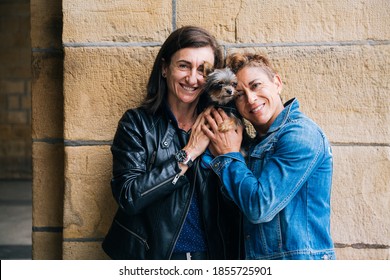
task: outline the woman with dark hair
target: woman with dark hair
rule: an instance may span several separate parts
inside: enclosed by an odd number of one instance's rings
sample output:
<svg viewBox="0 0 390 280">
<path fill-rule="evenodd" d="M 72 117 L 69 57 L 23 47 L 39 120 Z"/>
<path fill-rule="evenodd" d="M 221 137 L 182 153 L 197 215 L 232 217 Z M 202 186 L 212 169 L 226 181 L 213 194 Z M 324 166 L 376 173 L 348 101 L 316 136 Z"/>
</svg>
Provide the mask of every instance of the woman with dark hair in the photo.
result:
<svg viewBox="0 0 390 280">
<path fill-rule="evenodd" d="M 163 68 L 170 65 L 172 57 L 178 50 L 186 48 L 198 48 L 209 47 L 213 51 L 214 61 L 214 68 L 221 68 L 224 63 L 221 48 L 213 36 L 203 29 L 192 26 L 187 26 L 177 30 L 168 37 L 162 46 L 155 60 L 147 87 L 147 95 L 142 105 L 142 107 L 150 113 L 154 114 L 161 104 L 168 92 L 166 80 L 163 76 Z M 202 111 L 204 107 L 205 96 L 200 96 L 201 101 L 199 105 L 198 112 Z M 202 62 L 200 70 L 203 70 L 203 64 Z"/>
<path fill-rule="evenodd" d="M 147 94 L 143 103 L 139 108 L 128 110 L 120 120 L 111 149 L 113 157 L 113 177 L 111 182 L 112 192 L 119 206 L 110 229 L 102 244 L 104 250 L 113 259 L 239 259 L 239 211 L 230 201 L 226 201 L 220 190 L 219 178 L 209 169 L 202 168 L 199 162 L 200 156 L 208 146 L 209 140 L 200 128 L 205 122 L 203 110 L 205 106 L 202 95 L 204 81 L 203 68 L 206 61 L 218 69 L 223 65 L 223 56 L 216 39 L 207 31 L 199 27 L 185 26 L 173 32 L 163 44 L 154 63 L 147 87 Z"/>
</svg>

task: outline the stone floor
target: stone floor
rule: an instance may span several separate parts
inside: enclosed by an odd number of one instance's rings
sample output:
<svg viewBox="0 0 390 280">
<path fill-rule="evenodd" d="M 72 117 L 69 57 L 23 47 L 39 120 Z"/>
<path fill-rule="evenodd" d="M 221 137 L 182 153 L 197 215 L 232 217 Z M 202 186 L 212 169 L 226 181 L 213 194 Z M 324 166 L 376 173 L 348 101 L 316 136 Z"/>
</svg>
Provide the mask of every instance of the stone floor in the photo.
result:
<svg viewBox="0 0 390 280">
<path fill-rule="evenodd" d="M 13 260 L 32 259 L 32 242 L 31 238 L 32 228 L 32 181 L 0 180 L 0 260 Z"/>
</svg>

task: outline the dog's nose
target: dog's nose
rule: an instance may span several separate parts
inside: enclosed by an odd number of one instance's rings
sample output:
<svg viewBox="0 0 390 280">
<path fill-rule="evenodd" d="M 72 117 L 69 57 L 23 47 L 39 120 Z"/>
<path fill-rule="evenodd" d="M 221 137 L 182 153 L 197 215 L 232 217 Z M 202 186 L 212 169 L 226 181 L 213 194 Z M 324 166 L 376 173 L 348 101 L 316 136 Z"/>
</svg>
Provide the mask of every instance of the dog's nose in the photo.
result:
<svg viewBox="0 0 390 280">
<path fill-rule="evenodd" d="M 231 95 L 233 92 L 231 89 L 227 89 L 226 92 Z"/>
</svg>

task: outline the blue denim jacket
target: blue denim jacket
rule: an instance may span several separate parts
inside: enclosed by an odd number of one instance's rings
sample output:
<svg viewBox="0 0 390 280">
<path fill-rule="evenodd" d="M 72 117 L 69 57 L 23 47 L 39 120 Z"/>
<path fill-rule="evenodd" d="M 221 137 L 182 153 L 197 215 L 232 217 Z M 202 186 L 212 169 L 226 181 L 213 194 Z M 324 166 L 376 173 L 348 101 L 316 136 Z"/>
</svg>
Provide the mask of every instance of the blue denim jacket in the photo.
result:
<svg viewBox="0 0 390 280">
<path fill-rule="evenodd" d="M 334 247 L 330 232 L 330 206 L 333 162 L 331 148 L 329 143 L 321 129 L 299 110 L 299 103 L 295 98 L 287 102 L 284 109 L 275 120 L 266 135 L 258 140 L 250 147 L 247 162 L 240 153 L 230 153 L 216 157 L 211 161 L 210 166 L 220 177 L 230 198 L 240 207 L 245 217 L 243 222 L 245 243 L 246 259 L 335 259 Z"/>
</svg>

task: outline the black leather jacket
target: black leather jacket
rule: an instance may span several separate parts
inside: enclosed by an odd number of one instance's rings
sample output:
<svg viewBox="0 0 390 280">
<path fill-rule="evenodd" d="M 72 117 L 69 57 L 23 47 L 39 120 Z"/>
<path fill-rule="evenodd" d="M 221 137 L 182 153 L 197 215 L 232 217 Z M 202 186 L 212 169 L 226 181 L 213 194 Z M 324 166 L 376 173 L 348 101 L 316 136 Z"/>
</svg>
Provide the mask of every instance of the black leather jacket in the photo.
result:
<svg viewBox="0 0 390 280">
<path fill-rule="evenodd" d="M 102 244 L 104 251 L 113 259 L 170 259 L 173 250 L 187 214 L 192 196 L 196 187 L 199 192 L 200 209 L 203 222 L 210 259 L 240 259 L 240 216 L 238 208 L 229 200 L 222 195 L 219 178 L 210 170 L 200 166 L 200 156 L 196 159 L 190 173 L 190 169 L 174 183 L 175 176 L 181 171 L 173 155 L 184 146 L 179 139 L 180 134 L 175 119 L 167 112 L 159 112 L 153 116 L 140 109 L 133 109 L 127 111 L 120 120 L 111 149 L 113 156 L 113 177 L 111 183 L 113 194 L 119 206 L 110 229 Z M 192 175 L 191 183 L 188 177 L 187 172 Z"/>
</svg>

